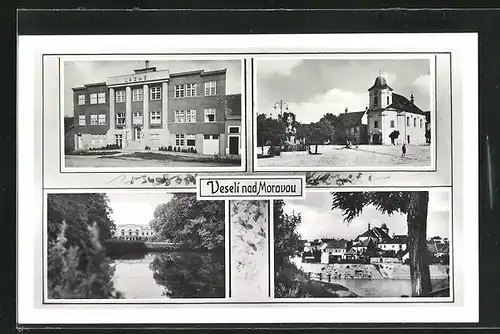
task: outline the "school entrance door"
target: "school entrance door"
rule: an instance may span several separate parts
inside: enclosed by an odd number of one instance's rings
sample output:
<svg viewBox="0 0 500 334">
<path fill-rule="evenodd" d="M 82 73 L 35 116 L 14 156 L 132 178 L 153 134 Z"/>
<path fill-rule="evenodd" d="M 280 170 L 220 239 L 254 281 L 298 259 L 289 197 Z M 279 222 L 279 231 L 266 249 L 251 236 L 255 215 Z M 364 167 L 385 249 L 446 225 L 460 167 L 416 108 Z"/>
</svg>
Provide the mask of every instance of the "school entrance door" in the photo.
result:
<svg viewBox="0 0 500 334">
<path fill-rule="evenodd" d="M 240 154 L 239 153 L 239 137 L 237 136 L 230 136 L 229 139 L 229 154 L 234 155 Z"/>
</svg>

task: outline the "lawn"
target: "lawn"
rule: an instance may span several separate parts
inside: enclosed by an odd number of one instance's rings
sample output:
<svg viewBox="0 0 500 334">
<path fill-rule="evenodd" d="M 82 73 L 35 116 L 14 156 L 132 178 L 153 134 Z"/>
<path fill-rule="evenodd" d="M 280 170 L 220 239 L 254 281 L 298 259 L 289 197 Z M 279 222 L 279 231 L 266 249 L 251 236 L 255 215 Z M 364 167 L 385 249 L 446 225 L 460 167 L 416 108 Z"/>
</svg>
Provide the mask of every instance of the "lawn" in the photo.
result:
<svg viewBox="0 0 500 334">
<path fill-rule="evenodd" d="M 300 167 L 311 168 L 318 167 L 323 168 L 332 167 L 332 168 L 341 167 L 431 167 L 431 163 L 430 146 L 426 145 L 422 146 L 411 145 L 407 145 L 407 153 L 405 158 L 401 157 L 401 147 L 389 145 L 361 145 L 357 148 L 348 149 L 339 145 L 321 145 L 317 148 L 319 154 L 299 155 L 290 154 L 267 158 L 257 160 L 257 167 Z M 259 147 L 256 152 L 262 152 Z M 312 147 L 313 152 L 315 147 Z"/>
</svg>

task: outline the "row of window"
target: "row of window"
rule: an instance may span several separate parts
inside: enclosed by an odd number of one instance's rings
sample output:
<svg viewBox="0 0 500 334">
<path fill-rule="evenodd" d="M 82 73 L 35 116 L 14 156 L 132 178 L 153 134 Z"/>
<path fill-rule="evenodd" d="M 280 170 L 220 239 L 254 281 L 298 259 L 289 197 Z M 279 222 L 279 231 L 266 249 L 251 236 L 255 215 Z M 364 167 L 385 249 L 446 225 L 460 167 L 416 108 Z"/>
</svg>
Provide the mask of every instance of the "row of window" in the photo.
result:
<svg viewBox="0 0 500 334">
<path fill-rule="evenodd" d="M 174 90 L 174 98 L 194 97 L 197 96 L 196 89 L 197 84 L 192 83 L 190 84 L 175 85 Z M 90 93 L 90 104 L 102 104 L 106 103 L 106 95 L 104 91 L 100 93 Z M 216 81 L 204 82 L 204 95 L 209 96 L 216 95 Z M 150 100 L 161 100 L 162 95 L 160 86 L 156 86 L 149 89 L 149 96 Z M 143 88 L 132 89 L 132 101 L 135 102 L 143 101 Z M 115 98 L 115 103 L 122 103 L 126 102 L 126 93 L 124 89 L 116 91 Z M 78 94 L 78 105 L 86 105 L 86 94 Z"/>
<path fill-rule="evenodd" d="M 157 125 L 162 123 L 161 118 L 162 118 L 161 111 L 150 111 L 149 114 L 149 123 L 152 124 Z M 126 114 L 124 113 L 116 113 L 116 124 L 119 125 L 125 125 L 126 123 Z M 142 124 L 142 117 L 143 113 L 141 112 L 134 112 L 133 115 L 133 124 Z"/>
<path fill-rule="evenodd" d="M 395 128 L 395 122 L 396 121 L 392 120 L 390 122 L 390 128 Z M 374 128 L 379 128 L 379 123 L 378 121 L 374 121 Z M 415 118 L 413 118 L 413 126 L 416 127 L 417 127 L 417 119 Z M 411 126 L 410 117 L 407 117 L 407 126 Z M 419 121 L 419 127 L 422 128 L 423 126 L 423 121 L 421 118 Z"/>
<path fill-rule="evenodd" d="M 378 97 L 376 94 L 374 97 L 374 106 L 377 107 L 378 107 Z M 389 103 L 390 101 L 390 97 L 388 96 L 386 97 L 387 103 L 387 105 L 391 104 Z"/>
<path fill-rule="evenodd" d="M 194 147 L 196 143 L 196 135 L 192 134 L 176 134 L 175 137 L 175 146 L 181 146 Z M 218 140 L 219 138 L 219 134 L 205 134 L 204 137 L 205 140 Z"/>
<path fill-rule="evenodd" d="M 178 110 L 176 111 L 175 112 L 175 123 L 196 123 L 196 110 Z M 213 109 L 204 109 L 204 122 L 207 123 L 211 123 L 215 122 L 215 119 L 216 109 L 212 108 Z"/>
<path fill-rule="evenodd" d="M 90 125 L 105 125 L 106 123 L 106 114 L 94 114 L 90 115 Z M 80 115 L 78 116 L 79 126 L 85 126 L 86 124 L 86 115 Z"/>
<path fill-rule="evenodd" d="M 176 98 L 193 97 L 197 96 L 197 83 L 190 83 L 188 84 L 180 84 L 174 86 L 174 97 Z M 216 81 L 210 81 L 204 83 L 204 95 L 209 96 L 216 95 Z"/>
<path fill-rule="evenodd" d="M 90 104 L 105 104 L 106 102 L 106 94 L 105 92 L 101 92 L 99 93 L 93 93 L 89 94 L 90 100 Z M 81 105 L 85 105 L 86 103 L 86 96 L 85 94 L 82 94 L 78 95 L 78 104 Z"/>
</svg>

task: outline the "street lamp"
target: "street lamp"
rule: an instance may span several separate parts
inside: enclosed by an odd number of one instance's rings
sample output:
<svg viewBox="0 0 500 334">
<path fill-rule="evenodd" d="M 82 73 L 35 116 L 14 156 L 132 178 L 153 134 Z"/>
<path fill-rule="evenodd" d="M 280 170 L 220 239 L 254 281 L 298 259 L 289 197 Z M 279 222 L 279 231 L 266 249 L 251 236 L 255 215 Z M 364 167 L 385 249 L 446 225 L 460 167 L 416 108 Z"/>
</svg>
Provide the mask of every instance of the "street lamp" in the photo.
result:
<svg viewBox="0 0 500 334">
<path fill-rule="evenodd" d="M 283 108 L 285 108 L 285 110 L 288 110 L 288 106 L 287 103 L 282 100 L 280 100 L 274 103 L 273 107 L 276 111 L 279 107 L 280 113 L 279 111 L 279 116 L 281 119 L 283 112 Z"/>
</svg>

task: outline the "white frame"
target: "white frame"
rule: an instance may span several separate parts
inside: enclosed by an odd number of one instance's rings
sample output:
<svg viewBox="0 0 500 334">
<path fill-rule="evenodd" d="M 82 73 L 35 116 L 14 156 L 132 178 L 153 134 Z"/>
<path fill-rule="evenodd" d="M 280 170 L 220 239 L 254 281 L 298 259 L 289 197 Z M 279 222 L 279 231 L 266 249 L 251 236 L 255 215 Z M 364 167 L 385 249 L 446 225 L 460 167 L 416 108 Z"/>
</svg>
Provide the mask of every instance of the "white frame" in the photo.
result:
<svg viewBox="0 0 500 334">
<path fill-rule="evenodd" d="M 106 114 L 98 114 L 98 125 L 106 125 Z"/>
<path fill-rule="evenodd" d="M 213 81 L 210 81 L 204 82 L 204 96 L 212 96 L 217 95 L 217 83 L 214 79 Z M 213 89 L 213 94 L 212 92 Z M 208 95 L 207 93 L 208 91 Z"/>
<path fill-rule="evenodd" d="M 205 108 L 204 111 L 204 123 L 215 123 L 216 121 L 216 108 Z M 208 116 L 213 115 L 213 121 L 210 121 L 208 117 Z"/>
<path fill-rule="evenodd" d="M 80 105 L 81 106 L 86 104 L 86 95 L 84 94 L 78 94 L 78 105 Z"/>
<path fill-rule="evenodd" d="M 98 93 L 90 93 L 89 96 L 90 96 L 89 99 L 89 104 L 92 105 L 98 104 Z"/>
<path fill-rule="evenodd" d="M 115 93 L 115 103 L 125 103 L 126 101 L 126 93 L 124 89 L 117 89 Z"/>
<path fill-rule="evenodd" d="M 150 111 L 149 112 L 149 120 L 150 124 L 159 125 L 157 124 L 162 124 L 162 112 L 157 110 L 152 110 Z"/>
<path fill-rule="evenodd" d="M 162 98 L 162 87 L 160 86 L 149 87 L 150 95 L 150 100 L 161 100 Z"/>
<path fill-rule="evenodd" d="M 98 125 L 98 114 L 90 114 L 90 125 Z"/>
<path fill-rule="evenodd" d="M 86 115 L 84 114 L 80 114 L 79 116 L 78 114 L 79 126 L 85 126 L 86 124 Z"/>
<path fill-rule="evenodd" d="M 105 104 L 106 102 L 106 93 L 104 92 L 98 92 L 97 95 L 97 99 L 98 99 L 97 103 L 100 104 Z"/>
<path fill-rule="evenodd" d="M 143 101 L 143 89 L 142 87 L 140 88 L 133 88 L 132 91 L 132 101 L 134 102 L 138 102 Z"/>
<path fill-rule="evenodd" d="M 197 123 L 196 118 L 196 109 L 188 109 L 190 110 L 185 110 L 185 114 L 186 122 L 184 123 L 194 124 L 192 123 Z"/>
</svg>

